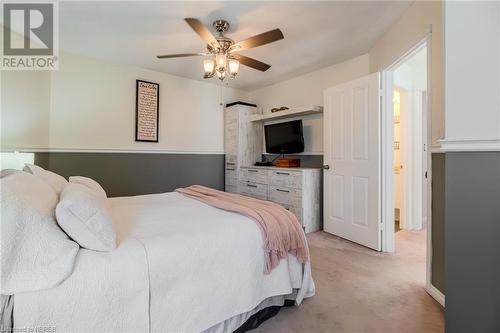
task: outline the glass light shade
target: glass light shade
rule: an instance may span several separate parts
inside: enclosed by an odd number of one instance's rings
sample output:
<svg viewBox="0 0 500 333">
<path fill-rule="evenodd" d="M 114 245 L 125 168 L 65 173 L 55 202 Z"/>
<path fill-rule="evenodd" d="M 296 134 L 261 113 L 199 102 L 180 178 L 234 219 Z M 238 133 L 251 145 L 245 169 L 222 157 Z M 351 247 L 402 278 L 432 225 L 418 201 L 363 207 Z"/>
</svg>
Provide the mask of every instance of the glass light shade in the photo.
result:
<svg viewBox="0 0 500 333">
<path fill-rule="evenodd" d="M 205 74 L 205 76 L 209 77 L 214 75 L 215 69 L 215 61 L 212 59 L 205 59 L 203 63 Z"/>
<path fill-rule="evenodd" d="M 217 66 L 217 70 L 222 72 L 223 71 L 225 70 L 226 66 L 226 55 L 224 54 L 217 54 L 215 58 L 215 61 Z"/>
<path fill-rule="evenodd" d="M 238 73 L 239 69 L 239 61 L 235 59 L 230 59 L 228 63 L 228 65 L 229 73 L 231 77 L 235 77 Z"/>
</svg>

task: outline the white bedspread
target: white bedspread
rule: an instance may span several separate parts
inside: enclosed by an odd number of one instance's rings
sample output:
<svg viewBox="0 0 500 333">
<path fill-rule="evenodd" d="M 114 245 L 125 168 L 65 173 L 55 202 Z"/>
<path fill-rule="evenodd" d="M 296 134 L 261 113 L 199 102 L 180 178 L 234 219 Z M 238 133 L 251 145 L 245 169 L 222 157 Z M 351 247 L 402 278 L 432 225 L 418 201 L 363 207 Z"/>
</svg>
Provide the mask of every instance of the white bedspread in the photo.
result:
<svg viewBox="0 0 500 333">
<path fill-rule="evenodd" d="M 176 193 L 161 194 L 110 199 L 117 230 L 119 246 L 114 252 L 106 253 L 80 250 L 73 274 L 59 286 L 53 289 L 16 295 L 14 301 L 15 327 L 55 326 L 58 332 L 90 331 L 95 332 L 199 332 L 238 314 L 250 311 L 265 299 L 277 295 L 291 294 L 294 289 L 298 290 L 297 303 L 315 293 L 309 263 L 302 265 L 291 255 L 268 275 L 264 275 L 264 258 L 261 232 L 253 221 L 241 215 L 220 210 Z"/>
</svg>

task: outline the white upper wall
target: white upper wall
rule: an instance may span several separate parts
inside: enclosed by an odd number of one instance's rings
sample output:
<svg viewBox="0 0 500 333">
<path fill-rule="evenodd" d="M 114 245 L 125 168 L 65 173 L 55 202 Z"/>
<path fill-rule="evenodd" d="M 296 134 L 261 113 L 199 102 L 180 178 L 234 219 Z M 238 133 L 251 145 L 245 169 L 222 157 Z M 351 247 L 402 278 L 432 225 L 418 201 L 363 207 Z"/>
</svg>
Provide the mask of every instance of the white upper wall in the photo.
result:
<svg viewBox="0 0 500 333">
<path fill-rule="evenodd" d="M 51 73 L 47 71 L 1 71 L 1 137 L 0 141 L 2 149 L 42 148 L 46 148 L 49 143 L 50 101 L 50 77 Z"/>
<path fill-rule="evenodd" d="M 394 85 L 401 87 L 408 90 L 416 89 L 422 91 L 427 91 L 427 68 L 426 64 L 427 50 L 428 49 L 424 48 L 400 66 L 394 71 Z"/>
<path fill-rule="evenodd" d="M 220 87 L 214 84 L 201 82 L 135 67 L 115 64 L 93 59 L 67 54 L 60 54 L 60 70 L 51 72 L 2 72 L 2 149 L 23 149 L 27 148 L 77 150 L 81 149 L 96 150 L 102 149 L 183 152 L 223 153 L 223 107 L 219 105 Z M 136 78 L 160 83 L 159 143 L 135 142 L 135 90 Z M 229 102 L 248 99 L 248 94 L 235 89 L 223 88 L 223 102 Z"/>
<path fill-rule="evenodd" d="M 6 149 L 35 148 L 44 148 L 48 146 L 49 140 L 50 104 L 50 79 L 51 73 L 48 71 L 0 71 L 1 102 L 0 125 L 1 130 L 0 141 L 1 147 Z M 11 33 L 12 43 L 19 43 L 24 40 L 22 36 L 16 33 Z M 3 34 L 3 25 L 0 24 L 0 34 Z"/>
<path fill-rule="evenodd" d="M 430 46 L 431 57 L 430 62 L 431 74 L 429 92 L 429 96 L 431 100 L 431 145 L 437 145 L 438 140 L 444 138 L 444 106 L 443 55 L 443 5 L 442 1 L 434 1 L 416 0 L 406 11 L 400 18 L 373 47 L 369 52 L 371 72 L 375 72 L 382 71 L 401 57 L 426 37 L 432 31 L 430 38 Z"/>
<path fill-rule="evenodd" d="M 285 106 L 291 108 L 310 105 L 323 105 L 323 92 L 326 88 L 361 77 L 369 73 L 369 58 L 366 54 L 353 59 L 285 81 L 260 89 L 256 90 L 251 93 L 251 99 L 255 103 L 262 109 L 263 113 L 270 113 L 271 108 Z M 318 115 L 312 115 L 301 118 L 303 119 L 305 146 L 305 153 L 314 154 L 323 154 L 323 125 L 322 116 Z"/>
<path fill-rule="evenodd" d="M 445 69 L 446 91 L 445 113 L 446 117 L 446 133 L 444 144 L 448 141 L 495 140 L 495 145 L 500 151 L 500 2 L 449 2 L 445 3 Z"/>
<path fill-rule="evenodd" d="M 52 95 L 50 133 L 50 148 L 61 149 L 112 149 L 157 150 L 176 152 L 206 152 L 223 153 L 223 107 L 219 105 L 220 87 L 216 85 L 178 77 L 137 67 L 115 64 L 78 56 L 65 54 L 61 57 L 60 70 L 52 74 Z M 160 83 L 159 139 L 158 143 L 135 142 L 135 90 L 136 78 Z M 225 88 L 223 92 L 223 101 L 245 100 L 246 94 L 237 90 Z"/>
</svg>

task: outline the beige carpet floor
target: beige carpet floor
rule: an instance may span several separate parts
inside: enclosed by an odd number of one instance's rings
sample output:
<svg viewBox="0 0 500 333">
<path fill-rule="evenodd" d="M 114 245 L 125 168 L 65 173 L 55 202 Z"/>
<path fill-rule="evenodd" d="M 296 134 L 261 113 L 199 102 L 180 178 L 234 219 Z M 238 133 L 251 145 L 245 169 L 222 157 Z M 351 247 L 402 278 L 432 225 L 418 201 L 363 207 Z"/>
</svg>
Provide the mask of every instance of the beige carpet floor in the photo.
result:
<svg viewBox="0 0 500 333">
<path fill-rule="evenodd" d="M 278 315 L 265 322 L 258 328 L 252 331 L 256 333 L 273 332 L 385 332 L 423 332 L 427 333 L 444 331 L 444 312 L 440 305 L 424 290 L 426 270 L 425 255 L 426 248 L 425 231 L 418 232 L 402 230 L 396 233 L 396 254 L 379 253 L 323 232 L 318 232 L 308 235 L 308 239 L 312 257 L 313 276 L 316 286 L 316 295 L 304 301 L 301 306 L 282 309 Z"/>
</svg>

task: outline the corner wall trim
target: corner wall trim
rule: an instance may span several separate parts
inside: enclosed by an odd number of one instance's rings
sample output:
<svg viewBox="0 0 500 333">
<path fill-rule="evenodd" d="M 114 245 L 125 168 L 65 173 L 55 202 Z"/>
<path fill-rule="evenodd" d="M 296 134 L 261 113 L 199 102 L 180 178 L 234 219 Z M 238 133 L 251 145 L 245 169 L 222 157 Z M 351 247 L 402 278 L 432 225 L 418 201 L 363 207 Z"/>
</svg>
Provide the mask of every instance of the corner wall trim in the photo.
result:
<svg viewBox="0 0 500 333">
<path fill-rule="evenodd" d="M 438 141 L 441 145 L 441 150 L 445 152 L 452 152 L 475 151 L 500 151 L 500 137 L 495 139 L 443 139 Z"/>
<path fill-rule="evenodd" d="M 431 284 L 429 288 L 426 288 L 427 293 L 432 297 L 444 308 L 445 306 L 445 295 L 434 286 Z"/>
</svg>

